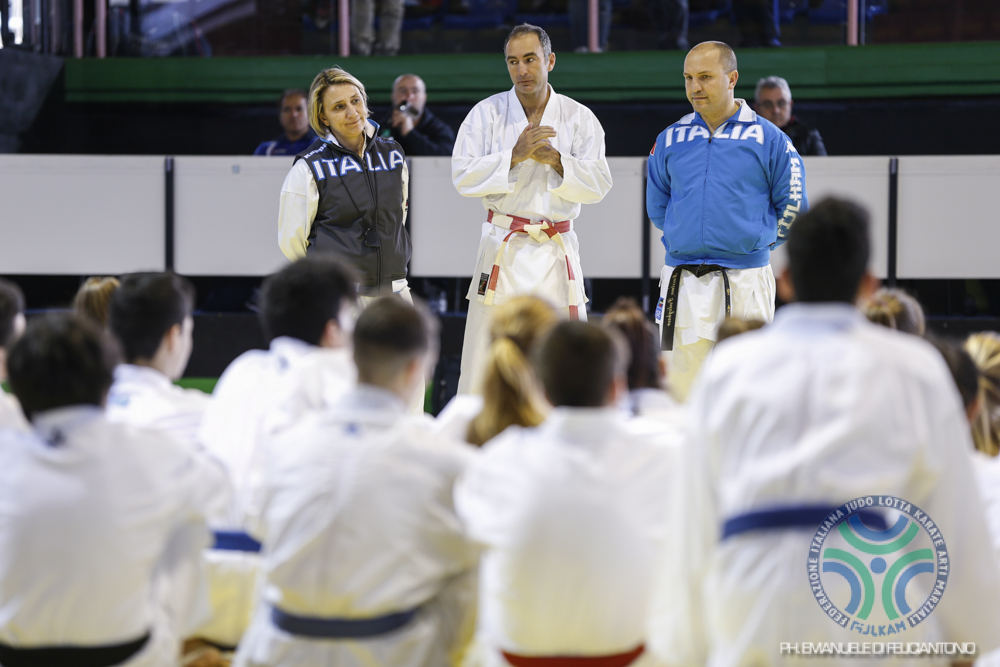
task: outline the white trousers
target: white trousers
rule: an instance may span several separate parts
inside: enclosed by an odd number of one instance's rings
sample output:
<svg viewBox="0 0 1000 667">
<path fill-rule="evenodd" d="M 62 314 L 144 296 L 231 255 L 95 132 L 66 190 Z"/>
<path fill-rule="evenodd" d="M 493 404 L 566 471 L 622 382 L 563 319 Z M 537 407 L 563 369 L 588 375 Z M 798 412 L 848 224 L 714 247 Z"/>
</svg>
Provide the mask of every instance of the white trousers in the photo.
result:
<svg viewBox="0 0 1000 667">
<path fill-rule="evenodd" d="M 715 346 L 718 327 L 725 317 L 725 284 L 721 273 L 712 273 L 699 278 L 685 271 L 681 277 L 677 302 L 673 349 L 662 353 L 668 368 L 668 382 L 671 393 L 676 400 L 684 403 L 703 364 Z M 733 317 L 744 319 L 759 319 L 769 323 L 773 320 L 775 284 L 770 265 L 758 268 L 729 270 L 731 311 Z M 660 277 L 660 293 L 656 313 L 656 318 L 662 337 L 662 313 L 673 266 L 663 266 Z"/>
<path fill-rule="evenodd" d="M 475 299 L 470 299 L 463 344 L 460 374 L 457 393 L 482 395 L 482 381 L 491 342 L 489 330 L 493 306 L 484 304 Z M 582 322 L 587 320 L 586 308 L 582 304 L 579 308 L 579 318 Z M 569 319 L 569 307 L 557 308 L 564 319 Z"/>
</svg>

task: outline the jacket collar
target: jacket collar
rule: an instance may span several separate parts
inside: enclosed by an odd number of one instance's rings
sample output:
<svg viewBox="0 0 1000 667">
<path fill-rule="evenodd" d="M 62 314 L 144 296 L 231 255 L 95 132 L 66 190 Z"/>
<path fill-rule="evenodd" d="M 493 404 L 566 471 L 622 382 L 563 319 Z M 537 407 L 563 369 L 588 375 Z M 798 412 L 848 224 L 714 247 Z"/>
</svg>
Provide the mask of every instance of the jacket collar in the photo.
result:
<svg viewBox="0 0 1000 667">
<path fill-rule="evenodd" d="M 735 98 L 736 102 L 740 103 L 740 108 L 733 115 L 720 125 L 720 127 L 728 123 L 738 122 L 751 124 L 757 122 L 757 115 L 750 107 L 744 99 L 740 98 Z M 692 112 L 681 119 L 678 123 L 684 125 L 688 125 L 695 123 L 703 126 L 707 128 L 707 125 L 698 112 Z"/>
<path fill-rule="evenodd" d="M 380 127 L 378 123 L 371 119 L 366 119 L 365 132 L 366 140 L 365 145 L 362 150 L 362 153 L 366 152 L 371 145 L 371 140 L 377 133 Z M 345 150 L 349 150 L 341 145 L 332 132 L 328 132 L 321 140 L 326 143 L 331 144 Z"/>
</svg>

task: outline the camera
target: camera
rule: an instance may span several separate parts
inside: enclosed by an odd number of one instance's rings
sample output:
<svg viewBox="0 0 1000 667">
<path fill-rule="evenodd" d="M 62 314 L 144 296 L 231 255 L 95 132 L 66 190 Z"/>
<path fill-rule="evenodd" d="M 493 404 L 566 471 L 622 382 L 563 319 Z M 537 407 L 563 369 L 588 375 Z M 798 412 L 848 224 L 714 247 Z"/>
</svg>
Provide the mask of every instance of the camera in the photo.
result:
<svg viewBox="0 0 1000 667">
<path fill-rule="evenodd" d="M 418 114 L 414 108 L 407 102 L 403 102 L 396 106 L 396 110 L 404 112 L 415 118 Z"/>
</svg>

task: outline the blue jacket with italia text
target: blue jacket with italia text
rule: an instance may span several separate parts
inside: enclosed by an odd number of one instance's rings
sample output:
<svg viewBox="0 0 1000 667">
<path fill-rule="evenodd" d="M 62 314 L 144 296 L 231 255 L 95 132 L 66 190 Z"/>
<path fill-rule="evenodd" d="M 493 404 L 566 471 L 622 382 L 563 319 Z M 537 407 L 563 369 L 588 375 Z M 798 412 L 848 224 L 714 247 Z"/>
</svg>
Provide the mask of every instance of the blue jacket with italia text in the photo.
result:
<svg viewBox="0 0 1000 667">
<path fill-rule="evenodd" d="M 789 138 L 773 124 L 757 115 L 742 99 L 740 109 L 710 135 L 707 125 L 697 112 L 686 115 L 659 135 L 649 156 L 646 201 L 649 218 L 662 232 L 668 265 L 709 263 L 735 269 L 763 267 L 769 263 L 770 250 L 783 243 L 797 214 L 808 209 L 803 162 Z"/>
</svg>

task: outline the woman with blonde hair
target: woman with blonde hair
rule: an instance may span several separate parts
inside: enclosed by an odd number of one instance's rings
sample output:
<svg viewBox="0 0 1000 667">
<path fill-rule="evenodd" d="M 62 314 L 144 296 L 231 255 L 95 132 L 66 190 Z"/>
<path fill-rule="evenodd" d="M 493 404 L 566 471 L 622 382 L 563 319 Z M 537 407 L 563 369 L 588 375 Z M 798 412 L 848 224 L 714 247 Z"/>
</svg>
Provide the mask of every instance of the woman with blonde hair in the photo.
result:
<svg viewBox="0 0 1000 667">
<path fill-rule="evenodd" d="M 294 261 L 313 253 L 333 253 L 352 263 L 361 275 L 360 293 L 363 306 L 376 297 L 396 293 L 408 298 L 406 268 L 410 255 L 410 239 L 404 226 L 408 196 L 408 173 L 403 150 L 392 137 L 379 137 L 377 124 L 369 120 L 368 97 L 360 80 L 338 67 L 321 70 L 309 89 L 308 110 L 309 122 L 319 137 L 307 150 L 297 156 L 282 188 L 279 210 L 279 246 L 285 256 Z"/>
<path fill-rule="evenodd" d="M 919 302 L 914 298 L 901 289 L 889 288 L 880 288 L 872 296 L 861 308 L 869 321 L 894 329 L 919 336 L 923 336 L 926 328 L 924 312 Z"/>
<path fill-rule="evenodd" d="M 537 340 L 557 323 L 558 315 L 550 304 L 534 296 L 520 296 L 506 301 L 495 308 L 489 329 L 491 342 L 482 377 L 482 398 L 474 395 L 459 395 L 448 404 L 438 417 L 438 427 L 440 432 L 464 439 L 479 447 L 512 425 L 530 427 L 542 423 L 548 411 L 548 406 L 539 388 L 530 359 L 532 348 Z"/>
<path fill-rule="evenodd" d="M 972 433 L 976 449 L 993 458 L 1000 453 L 1000 334 L 993 332 L 982 332 L 970 335 L 965 343 L 965 349 L 971 357 L 979 371 L 979 381 L 977 397 L 977 411 L 972 421 Z"/>
<path fill-rule="evenodd" d="M 88 318 L 97 324 L 103 329 L 107 329 L 109 309 L 112 296 L 120 284 L 118 279 L 114 277 L 89 277 L 79 289 L 74 298 L 72 306 L 74 312 Z"/>
</svg>

